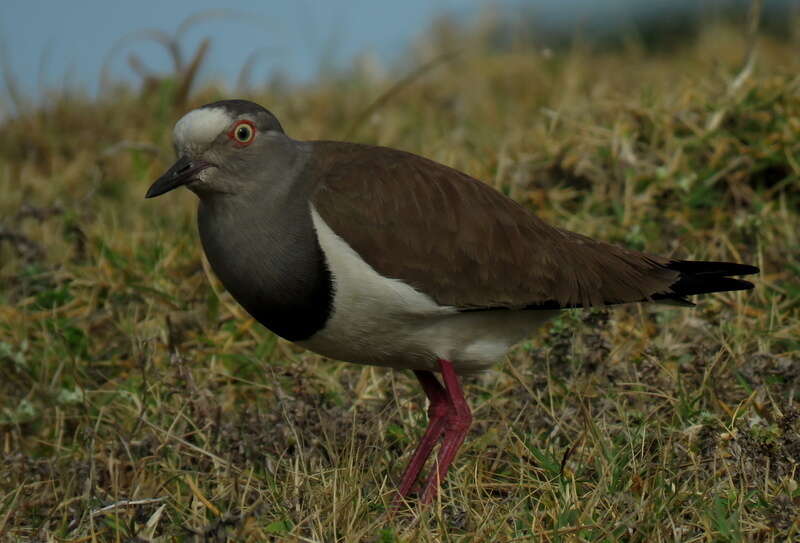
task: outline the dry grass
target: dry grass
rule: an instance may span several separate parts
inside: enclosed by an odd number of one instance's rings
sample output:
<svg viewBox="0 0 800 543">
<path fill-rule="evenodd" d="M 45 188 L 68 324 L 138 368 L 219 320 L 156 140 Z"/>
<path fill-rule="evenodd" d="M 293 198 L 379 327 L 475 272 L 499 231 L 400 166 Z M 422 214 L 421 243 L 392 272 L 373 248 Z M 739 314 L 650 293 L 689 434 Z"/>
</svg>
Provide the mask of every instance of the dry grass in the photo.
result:
<svg viewBox="0 0 800 543">
<path fill-rule="evenodd" d="M 800 65 L 797 41 L 762 40 L 757 68 L 734 94 L 727 89 L 742 65 L 746 47 L 736 29 L 712 27 L 695 44 L 653 57 L 632 46 L 611 54 L 578 48 L 550 56 L 521 45 L 491 53 L 478 34 L 458 38 L 465 51 L 400 89 L 355 128 L 350 122 L 392 85 L 362 68 L 300 89 L 276 85 L 250 96 L 274 110 L 290 134 L 298 138 L 337 138 L 352 130 L 354 139 L 408 149 L 469 172 L 504 191 L 552 222 L 590 235 L 676 257 L 739 260 L 763 267 L 754 292 L 706 296 L 695 310 L 632 305 L 605 312 L 569 312 L 491 371 L 466 383 L 477 421 L 436 505 L 419 511 L 414 504 L 391 520 L 384 513 L 410 448 L 425 426 L 423 397 L 411 375 L 324 360 L 280 340 L 251 321 L 207 276 L 194 226 L 195 199 L 188 193 L 145 203 L 144 190 L 171 161 L 170 126 L 187 108 L 222 97 L 214 88 L 193 93 L 187 106 L 175 106 L 181 85 L 170 79 L 150 83 L 142 94 L 122 89 L 98 101 L 64 97 L 7 122 L 0 133 L 0 386 L 0 533 L 4 541 L 366 541 L 773 541 L 798 539 L 800 332 Z M 428 59 L 450 49 L 447 32 L 420 49 Z M 725 109 L 718 128 L 706 129 L 714 114 Z"/>
</svg>

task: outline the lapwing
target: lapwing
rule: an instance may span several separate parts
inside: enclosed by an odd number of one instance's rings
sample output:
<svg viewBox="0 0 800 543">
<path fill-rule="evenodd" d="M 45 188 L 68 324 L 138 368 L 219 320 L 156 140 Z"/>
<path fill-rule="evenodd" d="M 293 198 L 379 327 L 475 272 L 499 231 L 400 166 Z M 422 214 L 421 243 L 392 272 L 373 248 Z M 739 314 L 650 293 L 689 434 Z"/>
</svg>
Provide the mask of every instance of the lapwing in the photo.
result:
<svg viewBox="0 0 800 543">
<path fill-rule="evenodd" d="M 184 185 L 199 197 L 198 220 L 200 238 L 208 261 L 224 286 L 252 317 L 279 336 L 331 359 L 413 371 L 429 401 L 429 424 L 399 483 L 398 496 L 407 497 L 439 440 L 438 456 L 418 495 L 423 503 L 431 501 L 469 430 L 472 418 L 458 375 L 487 369 L 513 347 L 564 308 L 586 308 L 637 302 L 689 303 L 686 296 L 754 288 L 752 283 L 731 277 L 758 273 L 757 267 L 737 263 L 677 260 L 634 251 L 551 226 L 523 206 L 471 176 L 415 154 L 386 147 L 334 141 L 296 141 L 287 135 L 276 117 L 260 105 L 243 99 L 210 103 L 186 114 L 174 126 L 175 164 L 147 190 L 148 199 Z"/>
</svg>

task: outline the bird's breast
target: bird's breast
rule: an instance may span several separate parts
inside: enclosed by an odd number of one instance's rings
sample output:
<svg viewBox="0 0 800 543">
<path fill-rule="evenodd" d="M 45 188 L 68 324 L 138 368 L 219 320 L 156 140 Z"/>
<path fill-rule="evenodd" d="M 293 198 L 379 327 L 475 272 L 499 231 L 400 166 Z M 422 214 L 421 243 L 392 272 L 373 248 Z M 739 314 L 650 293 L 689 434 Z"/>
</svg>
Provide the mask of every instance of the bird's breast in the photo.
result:
<svg viewBox="0 0 800 543">
<path fill-rule="evenodd" d="M 309 214 L 306 222 L 302 213 L 294 215 L 293 220 L 283 220 L 281 215 L 259 214 L 254 217 L 245 213 L 218 213 L 201 205 L 198 215 L 198 224 L 204 251 L 213 270 L 228 291 L 256 320 L 278 335 L 290 341 L 299 341 L 309 338 L 324 326 L 331 314 L 333 293 L 331 277 L 315 235 Z"/>
</svg>

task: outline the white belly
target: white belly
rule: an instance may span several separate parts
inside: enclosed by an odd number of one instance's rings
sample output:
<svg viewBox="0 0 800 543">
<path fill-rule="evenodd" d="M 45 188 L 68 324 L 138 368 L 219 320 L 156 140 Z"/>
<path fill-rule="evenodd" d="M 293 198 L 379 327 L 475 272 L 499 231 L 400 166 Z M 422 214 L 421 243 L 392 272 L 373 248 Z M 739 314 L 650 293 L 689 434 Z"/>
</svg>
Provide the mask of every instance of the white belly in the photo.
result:
<svg viewBox="0 0 800 543">
<path fill-rule="evenodd" d="M 398 280 L 381 276 L 358 255 L 344 240 L 334 233 L 312 207 L 313 221 L 333 279 L 334 292 L 332 313 L 324 328 L 299 345 L 330 358 L 358 363 L 408 369 L 435 370 L 437 357 L 451 360 L 458 372 L 479 371 L 498 361 L 512 346 L 531 334 L 557 311 L 525 311 L 503 310 L 460 312 L 451 307 L 438 305 L 433 299 Z"/>
</svg>

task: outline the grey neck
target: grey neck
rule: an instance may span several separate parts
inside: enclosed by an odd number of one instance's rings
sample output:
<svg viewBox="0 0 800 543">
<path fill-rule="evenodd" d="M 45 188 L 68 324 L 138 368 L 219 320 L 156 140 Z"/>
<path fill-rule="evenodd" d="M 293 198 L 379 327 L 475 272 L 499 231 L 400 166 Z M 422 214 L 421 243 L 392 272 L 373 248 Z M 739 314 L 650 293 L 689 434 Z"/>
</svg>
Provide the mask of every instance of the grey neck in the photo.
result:
<svg viewBox="0 0 800 543">
<path fill-rule="evenodd" d="M 313 185 L 301 182 L 292 184 L 290 190 L 218 195 L 201 199 L 198 214 L 198 224 L 203 247 L 213 269 L 230 293 L 252 316 L 272 331 L 288 340 L 299 341 L 308 338 L 324 326 L 331 312 L 332 294 L 331 277 L 316 236 L 311 216 L 310 201 Z"/>
</svg>

